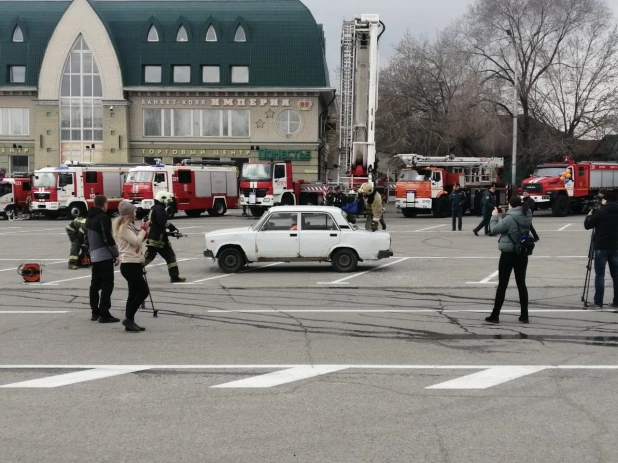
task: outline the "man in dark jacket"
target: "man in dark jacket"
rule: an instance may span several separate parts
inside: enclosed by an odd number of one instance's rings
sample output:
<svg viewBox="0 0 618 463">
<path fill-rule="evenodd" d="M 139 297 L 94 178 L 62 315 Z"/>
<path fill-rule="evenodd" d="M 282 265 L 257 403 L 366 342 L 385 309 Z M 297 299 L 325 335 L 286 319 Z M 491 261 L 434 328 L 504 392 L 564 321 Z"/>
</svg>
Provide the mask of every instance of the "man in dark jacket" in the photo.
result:
<svg viewBox="0 0 618 463">
<path fill-rule="evenodd" d="M 84 245 L 86 232 L 86 218 L 82 217 L 77 217 L 67 225 L 65 229 L 71 243 L 70 254 L 68 265 L 69 270 L 79 270 L 80 260 L 83 254 L 82 249 Z"/>
<path fill-rule="evenodd" d="M 147 248 L 145 255 L 145 267 L 149 264 L 156 258 L 157 254 L 164 258 L 167 263 L 169 276 L 172 283 L 186 282 L 186 278 L 179 276 L 179 270 L 176 256 L 169 242 L 168 232 L 174 233 L 179 231 L 167 218 L 166 206 L 171 197 L 169 193 L 160 190 L 155 197 L 155 204 L 149 214 L 150 227 L 149 232 L 149 236 L 146 244 Z"/>
<path fill-rule="evenodd" d="M 346 197 L 339 185 L 336 185 L 333 189 L 327 193 L 326 198 L 326 206 L 332 206 L 340 208 L 346 204 Z"/>
<path fill-rule="evenodd" d="M 479 232 L 484 226 L 486 235 L 490 235 L 489 226 L 493 211 L 496 206 L 495 191 L 495 186 L 491 186 L 488 190 L 483 193 L 483 197 L 481 201 L 481 205 L 483 217 L 483 219 L 475 229 L 473 229 L 473 232 L 477 237 Z"/>
<path fill-rule="evenodd" d="M 595 288 L 594 303 L 593 307 L 602 308 L 604 301 L 604 291 L 605 269 L 607 264 L 609 264 L 610 272 L 612 278 L 614 290 L 612 305 L 614 307 L 618 307 L 618 206 L 616 194 L 611 191 L 607 191 L 601 203 L 603 205 L 596 211 L 590 211 L 585 220 L 584 226 L 586 230 L 594 229 L 594 236 L 593 240 L 594 250 Z"/>
<path fill-rule="evenodd" d="M 464 191 L 460 189 L 460 186 L 458 183 L 454 185 L 454 190 L 450 193 L 449 197 L 451 205 L 452 217 L 452 231 L 456 231 L 456 225 L 458 225 L 458 230 L 462 232 L 462 222 L 463 210 L 465 205 L 467 201 L 466 195 Z"/>
<path fill-rule="evenodd" d="M 86 222 L 86 236 L 92 267 L 92 277 L 90 289 L 90 303 L 92 314 L 91 320 L 103 323 L 111 323 L 120 322 L 118 318 L 112 316 L 109 311 L 111 307 L 111 296 L 114 286 L 114 267 L 119 264 L 119 253 L 112 234 L 111 220 L 106 213 L 108 204 L 105 196 L 100 195 L 94 198 L 94 207 L 89 210 Z M 99 290 L 101 293 L 99 298 Z"/>
</svg>

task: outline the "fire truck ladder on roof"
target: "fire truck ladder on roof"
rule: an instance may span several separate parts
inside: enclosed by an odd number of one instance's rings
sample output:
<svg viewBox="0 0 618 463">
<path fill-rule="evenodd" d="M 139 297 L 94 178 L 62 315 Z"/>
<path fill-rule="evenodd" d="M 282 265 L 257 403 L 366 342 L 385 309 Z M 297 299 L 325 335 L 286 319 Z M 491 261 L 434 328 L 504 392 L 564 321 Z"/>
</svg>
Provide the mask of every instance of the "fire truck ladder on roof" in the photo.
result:
<svg viewBox="0 0 618 463">
<path fill-rule="evenodd" d="M 355 46 L 355 21 L 345 21 L 342 30 L 341 45 L 340 92 L 341 98 L 340 121 L 340 153 L 339 158 L 338 181 L 339 182 L 342 166 L 345 173 L 350 172 L 352 167 L 354 120 L 354 94 L 356 65 Z"/>
</svg>

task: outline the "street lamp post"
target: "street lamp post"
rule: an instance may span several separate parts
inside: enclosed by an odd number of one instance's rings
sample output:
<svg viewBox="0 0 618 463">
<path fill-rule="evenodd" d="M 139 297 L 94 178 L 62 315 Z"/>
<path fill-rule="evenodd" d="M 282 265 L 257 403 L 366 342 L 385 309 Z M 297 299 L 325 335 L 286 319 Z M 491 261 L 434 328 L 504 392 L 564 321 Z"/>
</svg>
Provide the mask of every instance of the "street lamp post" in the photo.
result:
<svg viewBox="0 0 618 463">
<path fill-rule="evenodd" d="M 516 174 L 517 166 L 516 162 L 517 156 L 517 131 L 518 91 L 517 87 L 518 83 L 518 74 L 517 70 L 518 66 L 517 59 L 517 51 L 514 34 L 510 29 L 504 31 L 511 37 L 515 54 L 514 57 L 514 64 L 513 69 L 514 73 L 513 96 L 513 129 L 512 152 L 512 183 L 517 189 L 517 181 Z"/>
</svg>

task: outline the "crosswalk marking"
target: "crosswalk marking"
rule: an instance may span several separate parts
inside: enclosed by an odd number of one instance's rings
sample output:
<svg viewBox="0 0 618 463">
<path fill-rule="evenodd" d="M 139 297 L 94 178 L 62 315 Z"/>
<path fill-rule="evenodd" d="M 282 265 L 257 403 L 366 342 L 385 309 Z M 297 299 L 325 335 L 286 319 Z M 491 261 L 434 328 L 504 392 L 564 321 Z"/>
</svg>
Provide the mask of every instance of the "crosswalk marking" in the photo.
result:
<svg viewBox="0 0 618 463">
<path fill-rule="evenodd" d="M 116 376 L 143 370 L 149 368 L 129 367 L 118 366 L 113 368 L 99 368 L 91 369 L 75 372 L 59 375 L 50 376 L 42 378 L 26 381 L 0 386 L 0 388 L 53 388 L 88 381 Z"/>
<path fill-rule="evenodd" d="M 237 371 L 242 370 L 254 371 L 259 370 L 278 370 L 270 373 L 256 375 L 248 378 L 212 386 L 212 388 L 268 388 L 343 370 L 435 370 L 476 371 L 458 378 L 427 387 L 426 389 L 487 389 L 540 371 L 556 369 L 565 370 L 599 370 L 614 371 L 618 370 L 618 365 L 354 365 L 350 364 L 334 365 L 278 365 L 273 365 L 0 365 L 0 379 L 3 370 L 29 371 L 62 369 L 79 371 L 8 384 L 0 386 L 0 388 L 52 388 L 148 370 L 207 370 L 221 372 L 227 370 Z"/>
<path fill-rule="evenodd" d="M 495 367 L 435 385 L 426 388 L 429 389 L 485 389 L 491 387 L 525 376 L 547 369 L 546 367 L 540 366 L 536 367 L 532 366 L 505 366 L 503 367 Z"/>
<path fill-rule="evenodd" d="M 280 385 L 325 374 L 346 369 L 346 366 L 323 366 L 317 365 L 315 366 L 307 365 L 284 370 L 248 378 L 211 387 L 216 388 L 266 388 Z"/>
</svg>

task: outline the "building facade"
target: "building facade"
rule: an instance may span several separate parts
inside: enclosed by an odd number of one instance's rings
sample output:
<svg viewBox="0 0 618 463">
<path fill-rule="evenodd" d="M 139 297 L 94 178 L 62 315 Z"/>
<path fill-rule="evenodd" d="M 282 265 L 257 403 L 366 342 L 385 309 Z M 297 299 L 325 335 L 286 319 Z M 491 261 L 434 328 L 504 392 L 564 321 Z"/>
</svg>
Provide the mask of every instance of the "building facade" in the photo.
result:
<svg viewBox="0 0 618 463">
<path fill-rule="evenodd" d="M 291 159 L 296 177 L 311 181 L 323 178 L 326 168 L 324 130 L 329 111 L 334 105 L 335 90 L 330 87 L 324 51 L 324 33 L 307 8 L 298 0 L 175 1 L 171 0 L 98 0 L 0 1 L 0 89 L 0 167 L 11 173 L 58 165 L 70 160 L 103 163 L 179 162 L 184 159 L 203 160 L 232 160 L 240 164 L 249 160 Z"/>
</svg>

